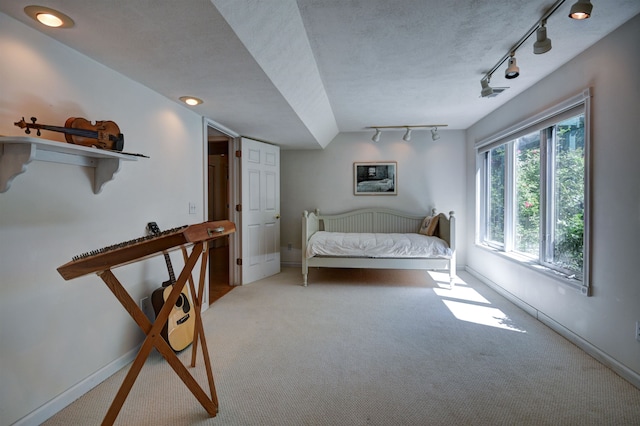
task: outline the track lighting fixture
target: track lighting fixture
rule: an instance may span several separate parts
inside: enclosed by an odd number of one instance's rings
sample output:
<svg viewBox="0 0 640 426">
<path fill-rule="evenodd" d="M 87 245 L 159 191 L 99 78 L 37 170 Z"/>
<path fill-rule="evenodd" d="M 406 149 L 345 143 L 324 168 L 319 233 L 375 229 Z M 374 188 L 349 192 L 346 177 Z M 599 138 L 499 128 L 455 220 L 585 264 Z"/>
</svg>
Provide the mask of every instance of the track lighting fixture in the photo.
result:
<svg viewBox="0 0 640 426">
<path fill-rule="evenodd" d="M 509 63 L 505 72 L 505 78 L 510 79 L 515 78 L 521 73 L 516 63 L 515 53 L 533 33 L 536 33 L 536 41 L 533 46 L 533 53 L 538 54 L 548 52 L 551 48 L 551 40 L 547 38 L 547 19 L 552 15 L 564 4 L 565 0 L 557 0 L 544 14 L 540 20 L 533 25 L 511 49 L 508 53 L 501 58 L 484 76 L 480 81 L 482 85 L 482 90 L 481 94 L 483 98 L 488 98 L 496 96 L 507 88 L 489 87 L 489 80 L 493 74 L 503 64 L 508 60 Z M 578 0 L 572 7 L 568 17 L 575 19 L 586 19 L 590 16 L 593 6 L 589 0 Z"/>
<path fill-rule="evenodd" d="M 541 22 L 541 26 L 537 29 L 536 34 L 536 40 L 533 50 L 534 54 L 542 54 L 548 52 L 552 48 L 551 41 L 547 36 L 546 24 L 546 20 Z"/>
<path fill-rule="evenodd" d="M 482 90 L 481 91 L 481 97 L 492 98 L 497 96 L 501 93 L 508 89 L 510 87 L 495 87 L 489 86 L 491 75 L 489 75 L 484 77 L 481 81 Z"/>
<path fill-rule="evenodd" d="M 515 52 L 511 52 L 508 62 L 508 66 L 506 70 L 505 71 L 505 78 L 508 79 L 513 79 L 518 77 L 519 75 L 519 68 L 516 63 Z"/>
<path fill-rule="evenodd" d="M 593 6 L 589 0 L 579 0 L 574 4 L 572 6 L 570 12 L 568 16 L 573 19 L 579 20 L 588 19 L 591 14 Z"/>
<path fill-rule="evenodd" d="M 564 4 L 565 0 L 557 0 L 543 15 L 521 38 L 517 43 L 515 43 L 508 53 L 499 60 L 493 68 L 486 72 L 481 80 L 482 90 L 481 97 L 491 97 L 495 96 L 507 88 L 491 88 L 489 85 L 489 79 L 494 73 L 504 62 L 508 61 L 508 66 L 505 72 L 505 78 L 510 79 L 518 77 L 519 73 L 519 69 L 516 63 L 515 53 L 527 40 L 534 33 L 536 33 L 536 41 L 534 44 L 534 54 L 541 54 L 547 52 L 551 49 L 551 41 L 547 36 L 546 23 L 548 18 L 560 8 Z M 589 0 L 578 0 L 571 8 L 569 16 L 574 19 L 586 19 L 590 17 L 593 6 Z"/>
<path fill-rule="evenodd" d="M 481 89 L 481 97 L 490 97 L 493 93 L 493 88 L 489 85 L 490 77 L 487 77 L 481 80 L 482 91 Z"/>
<path fill-rule="evenodd" d="M 376 128 L 376 131 L 373 137 L 372 136 L 372 141 L 375 142 L 379 142 L 381 137 L 381 132 L 380 130 Z"/>
<path fill-rule="evenodd" d="M 381 138 L 382 129 L 407 129 L 402 139 L 408 143 L 411 139 L 413 130 L 419 130 L 429 128 L 431 129 L 432 140 L 434 141 L 440 138 L 440 136 L 438 133 L 438 127 L 447 127 L 447 124 L 430 124 L 426 125 L 413 125 L 391 126 L 371 126 L 366 128 L 370 129 L 374 129 L 375 133 L 371 140 L 375 142 L 379 142 Z"/>
</svg>

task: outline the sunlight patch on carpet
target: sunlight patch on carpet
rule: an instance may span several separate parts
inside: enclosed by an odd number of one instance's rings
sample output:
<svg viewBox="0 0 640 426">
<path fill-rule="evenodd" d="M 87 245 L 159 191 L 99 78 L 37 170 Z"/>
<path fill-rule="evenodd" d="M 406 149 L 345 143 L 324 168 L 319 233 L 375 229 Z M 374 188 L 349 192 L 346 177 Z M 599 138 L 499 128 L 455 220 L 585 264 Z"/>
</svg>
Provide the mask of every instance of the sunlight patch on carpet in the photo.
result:
<svg viewBox="0 0 640 426">
<path fill-rule="evenodd" d="M 508 316 L 499 309 L 487 306 L 483 306 L 474 304 L 448 300 L 442 301 L 457 319 L 482 325 L 494 327 L 517 332 L 526 333 L 526 331 L 518 328 Z"/>
<path fill-rule="evenodd" d="M 473 302 L 486 304 L 490 304 L 490 302 L 476 291 L 472 288 L 468 287 L 457 286 L 452 289 L 435 288 L 434 291 L 438 296 L 443 297 Z"/>
<path fill-rule="evenodd" d="M 443 302 L 455 317 L 459 320 L 473 323 L 523 333 L 527 331 L 519 327 L 501 310 L 490 306 L 490 302 L 473 288 L 469 286 L 457 276 L 455 280 L 455 285 L 452 289 L 448 285 L 448 274 L 429 272 L 432 277 L 441 287 L 433 289 L 434 293 L 441 298 Z"/>
</svg>

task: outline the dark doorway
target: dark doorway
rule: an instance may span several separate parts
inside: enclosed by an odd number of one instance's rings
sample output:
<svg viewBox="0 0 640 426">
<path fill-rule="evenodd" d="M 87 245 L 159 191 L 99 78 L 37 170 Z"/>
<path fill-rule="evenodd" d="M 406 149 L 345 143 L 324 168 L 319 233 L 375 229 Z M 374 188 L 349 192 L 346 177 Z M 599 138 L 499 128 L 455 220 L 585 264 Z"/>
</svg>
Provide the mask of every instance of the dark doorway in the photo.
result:
<svg viewBox="0 0 640 426">
<path fill-rule="evenodd" d="M 229 138 L 223 135 L 217 136 L 211 134 L 211 128 L 208 140 L 208 221 L 229 220 Z M 230 284 L 230 251 L 229 236 L 213 240 L 209 253 L 209 304 L 213 303 L 234 288 Z"/>
</svg>

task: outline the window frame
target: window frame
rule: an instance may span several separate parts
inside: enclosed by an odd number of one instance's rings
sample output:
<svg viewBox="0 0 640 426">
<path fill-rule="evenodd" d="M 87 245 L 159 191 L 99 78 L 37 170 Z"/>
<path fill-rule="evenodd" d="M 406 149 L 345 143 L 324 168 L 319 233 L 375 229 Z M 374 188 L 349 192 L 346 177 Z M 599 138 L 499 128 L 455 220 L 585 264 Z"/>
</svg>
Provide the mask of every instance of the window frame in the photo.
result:
<svg viewBox="0 0 640 426">
<path fill-rule="evenodd" d="M 590 242 L 591 226 L 591 113 L 591 88 L 587 88 L 580 93 L 493 135 L 475 143 L 477 176 L 476 183 L 476 245 L 548 275 L 588 296 L 591 294 L 590 271 L 591 246 Z M 503 245 L 486 241 L 489 209 L 490 209 L 490 191 L 491 177 L 489 173 L 489 159 L 491 150 L 500 146 L 506 146 L 505 159 L 508 155 L 511 160 L 505 162 L 505 175 L 504 224 L 512 224 L 515 219 L 515 181 L 514 177 L 515 155 L 514 144 L 510 142 L 524 135 L 547 128 L 559 123 L 564 119 L 584 113 L 584 224 L 583 247 L 583 276 L 581 280 L 555 267 L 550 267 L 542 257 L 543 243 L 545 251 L 550 249 L 551 239 L 546 237 L 550 233 L 548 219 L 540 221 L 541 240 L 540 254 L 536 260 L 514 251 L 513 226 L 505 226 Z M 549 140 L 556 136 L 541 132 L 540 172 L 541 178 L 541 210 L 552 208 L 553 200 L 547 200 L 546 193 L 553 181 L 546 166 L 552 153 L 542 149 L 542 139 Z M 544 143 L 547 148 L 552 144 Z"/>
</svg>

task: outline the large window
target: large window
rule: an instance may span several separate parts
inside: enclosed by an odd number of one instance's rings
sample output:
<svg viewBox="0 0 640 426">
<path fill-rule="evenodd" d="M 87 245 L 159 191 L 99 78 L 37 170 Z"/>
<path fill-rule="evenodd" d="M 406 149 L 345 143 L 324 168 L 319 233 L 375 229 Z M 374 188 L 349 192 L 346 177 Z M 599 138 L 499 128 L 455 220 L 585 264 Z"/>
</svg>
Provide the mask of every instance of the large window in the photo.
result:
<svg viewBox="0 0 640 426">
<path fill-rule="evenodd" d="M 477 144 L 479 174 L 479 244 L 504 253 L 516 260 L 552 274 L 588 295 L 588 198 L 589 146 L 588 142 L 589 104 L 590 91 L 583 94 L 487 140 Z"/>
</svg>

